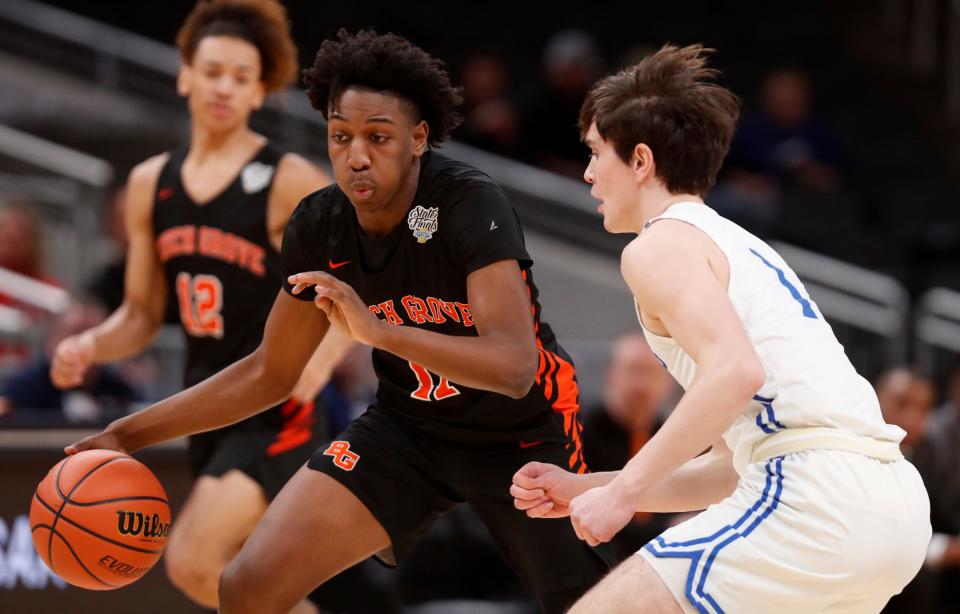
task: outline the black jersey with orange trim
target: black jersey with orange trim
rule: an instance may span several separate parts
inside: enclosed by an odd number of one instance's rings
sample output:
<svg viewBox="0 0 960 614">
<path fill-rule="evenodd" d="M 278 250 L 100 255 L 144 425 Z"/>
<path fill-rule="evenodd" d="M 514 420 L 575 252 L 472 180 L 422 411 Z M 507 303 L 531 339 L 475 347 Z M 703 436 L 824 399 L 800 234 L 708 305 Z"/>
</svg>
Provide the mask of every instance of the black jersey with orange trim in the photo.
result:
<svg viewBox="0 0 960 614">
<path fill-rule="evenodd" d="M 379 381 L 377 404 L 414 422 L 421 430 L 454 442 L 533 444 L 542 441 L 579 439 L 577 380 L 571 362 L 548 325 L 540 320 L 540 307 L 520 224 L 507 197 L 491 178 L 471 166 L 430 151 L 422 159 L 416 196 L 406 217 L 387 237 L 375 241 L 361 233 L 354 208 L 336 184 L 305 197 L 290 219 L 283 242 L 282 257 L 284 276 L 312 270 L 326 271 L 352 286 L 374 314 L 392 324 L 418 327 L 447 335 L 477 336 L 467 296 L 467 275 L 494 262 L 515 259 L 520 265 L 535 322 L 540 363 L 535 385 L 522 400 L 452 382 L 391 353 L 374 349 L 373 358 Z M 571 466 L 582 465 L 578 444 L 574 446 Z M 303 300 L 315 298 L 312 287 L 293 297 Z"/>
<path fill-rule="evenodd" d="M 156 251 L 164 269 L 168 290 L 168 300 L 177 301 L 187 347 L 185 385 L 190 386 L 212 375 L 254 351 L 261 341 L 266 320 L 280 287 L 280 255 L 270 242 L 267 224 L 268 201 L 277 166 L 283 154 L 267 142 L 254 156 L 223 191 L 203 204 L 196 203 L 187 192 L 181 180 L 181 168 L 187 153 L 186 147 L 173 151 L 159 176 L 152 215 Z"/>
</svg>

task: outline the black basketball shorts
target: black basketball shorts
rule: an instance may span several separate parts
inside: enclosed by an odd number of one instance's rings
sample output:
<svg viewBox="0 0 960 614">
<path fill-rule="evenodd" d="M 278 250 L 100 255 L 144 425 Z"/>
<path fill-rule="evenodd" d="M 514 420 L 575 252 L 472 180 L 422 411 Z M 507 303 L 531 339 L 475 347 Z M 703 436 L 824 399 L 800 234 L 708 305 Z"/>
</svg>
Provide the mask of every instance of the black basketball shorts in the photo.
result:
<svg viewBox="0 0 960 614">
<path fill-rule="evenodd" d="M 458 446 L 418 432 L 403 416 L 374 406 L 352 423 L 337 439 L 317 449 L 307 466 L 335 478 L 361 500 L 390 536 L 392 547 L 376 555 L 387 565 L 395 565 L 439 516 L 461 501 L 470 504 L 489 529 L 496 543 L 512 568 L 537 596 L 544 612 L 562 612 L 601 578 L 614 561 L 605 549 L 592 549 L 576 537 L 568 519 L 531 519 L 515 508 L 509 490 L 514 473 L 528 461 L 541 461 L 567 468 L 571 458 L 570 448 L 563 443 L 517 442 L 489 446 Z"/>
<path fill-rule="evenodd" d="M 272 500 L 288 480 L 303 466 L 326 437 L 323 413 L 312 402 L 303 404 L 289 400 L 283 404 L 266 411 L 275 413 L 268 422 L 258 416 L 221 429 L 190 436 L 188 442 L 190 463 L 194 478 L 205 475 L 219 477 L 231 470 L 240 470 L 259 484 L 268 500 Z"/>
</svg>

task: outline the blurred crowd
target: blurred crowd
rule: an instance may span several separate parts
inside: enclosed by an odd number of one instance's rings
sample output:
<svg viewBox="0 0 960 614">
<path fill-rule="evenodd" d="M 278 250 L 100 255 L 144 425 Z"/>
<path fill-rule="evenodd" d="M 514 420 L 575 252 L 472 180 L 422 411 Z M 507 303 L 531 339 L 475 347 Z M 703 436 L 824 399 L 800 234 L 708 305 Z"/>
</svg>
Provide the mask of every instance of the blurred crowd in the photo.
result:
<svg viewBox="0 0 960 614">
<path fill-rule="evenodd" d="M 745 111 L 719 182 L 707 200 L 718 211 L 761 236 L 803 236 L 817 220 L 804 220 L 803 212 L 790 211 L 795 201 L 809 200 L 810 195 L 833 202 L 832 215 L 846 218 L 856 198 L 848 173 L 849 165 L 842 138 L 816 110 L 811 78 L 801 66 L 773 66 L 762 79 L 756 93 L 744 92 Z M 581 143 L 577 123 L 580 105 L 591 85 L 604 74 L 630 65 L 653 49 L 642 46 L 631 48 L 612 66 L 605 60 L 594 37 L 579 29 L 566 29 L 553 34 L 544 47 L 539 77 L 518 85 L 506 55 L 491 51 L 479 51 L 469 55 L 461 62 L 459 75 L 464 91 L 466 120 L 457 138 L 479 147 L 578 179 L 584 172 L 586 151 Z"/>
</svg>

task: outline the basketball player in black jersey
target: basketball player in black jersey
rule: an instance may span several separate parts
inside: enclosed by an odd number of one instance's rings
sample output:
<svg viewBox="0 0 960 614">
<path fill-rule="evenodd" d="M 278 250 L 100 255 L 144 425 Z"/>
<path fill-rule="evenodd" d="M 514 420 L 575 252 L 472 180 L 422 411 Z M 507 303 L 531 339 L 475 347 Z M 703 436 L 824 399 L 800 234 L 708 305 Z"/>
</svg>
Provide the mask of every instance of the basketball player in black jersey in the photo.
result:
<svg viewBox="0 0 960 614">
<path fill-rule="evenodd" d="M 567 523 L 531 520 L 514 508 L 508 490 L 513 473 L 528 460 L 551 460 L 580 473 L 586 470 L 581 454 L 578 391 L 573 367 L 541 316 L 530 264 L 517 217 L 501 189 L 481 171 L 432 151 L 459 122 L 459 95 L 439 62 L 399 36 L 340 32 L 337 39 L 324 42 L 305 78 L 312 104 L 329 119 L 328 144 L 337 183 L 302 200 L 284 235 L 282 261 L 288 280 L 274 303 L 260 347 L 251 355 L 181 394 L 110 425 L 104 432 L 73 444 L 68 453 L 94 447 L 133 450 L 182 434 L 206 430 L 247 417 L 289 395 L 296 374 L 331 327 L 371 347 L 380 384 L 376 404 L 318 453 L 284 487 L 236 558 L 226 567 L 219 583 L 222 613 L 284 613 L 316 586 L 372 554 L 391 564 L 402 556 L 439 515 L 462 501 L 470 504 L 489 527 L 501 551 L 548 612 L 561 612 L 606 572 L 605 560 L 577 539 Z"/>
<path fill-rule="evenodd" d="M 256 349 L 272 302 L 281 285 L 280 242 L 291 211 L 303 196 L 330 182 L 323 173 L 295 154 L 283 154 L 247 126 L 250 113 L 261 105 L 267 92 L 285 88 L 296 76 L 296 56 L 283 7 L 273 0 L 220 0 L 199 3 L 183 24 L 177 39 L 183 61 L 177 88 L 187 98 L 191 116 L 190 146 L 146 160 L 130 174 L 126 215 L 130 240 L 124 303 L 104 324 L 62 342 L 56 351 L 51 376 L 60 387 L 77 386 L 90 363 L 110 362 L 134 355 L 148 345 L 162 323 L 166 300 L 177 301 L 187 343 L 186 386 L 194 385 Z M 182 512 L 174 523 L 164 560 L 171 580 L 193 600 L 207 607 L 217 607 L 217 582 L 223 566 L 239 550 L 270 501 L 319 444 L 312 401 L 323 384 L 329 361 L 337 358 L 338 351 L 318 352 L 297 387 L 269 410 L 225 428 L 191 436 L 189 443 L 190 462 L 198 479 Z M 203 402 L 191 405 L 190 411 L 200 413 L 208 410 Z"/>
</svg>

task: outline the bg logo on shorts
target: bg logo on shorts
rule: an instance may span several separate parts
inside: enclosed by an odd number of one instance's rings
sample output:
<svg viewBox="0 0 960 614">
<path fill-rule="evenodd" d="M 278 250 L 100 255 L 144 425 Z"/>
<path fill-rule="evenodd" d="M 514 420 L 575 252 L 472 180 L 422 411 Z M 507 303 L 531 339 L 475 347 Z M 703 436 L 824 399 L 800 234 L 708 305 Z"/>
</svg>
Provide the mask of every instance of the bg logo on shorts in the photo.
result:
<svg viewBox="0 0 960 614">
<path fill-rule="evenodd" d="M 340 468 L 346 471 L 352 471 L 358 462 L 360 458 L 358 454 L 350 450 L 348 441 L 339 440 L 332 442 L 323 454 L 333 457 L 333 463 Z"/>
</svg>

